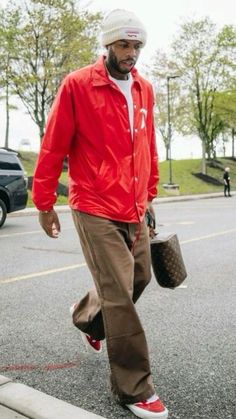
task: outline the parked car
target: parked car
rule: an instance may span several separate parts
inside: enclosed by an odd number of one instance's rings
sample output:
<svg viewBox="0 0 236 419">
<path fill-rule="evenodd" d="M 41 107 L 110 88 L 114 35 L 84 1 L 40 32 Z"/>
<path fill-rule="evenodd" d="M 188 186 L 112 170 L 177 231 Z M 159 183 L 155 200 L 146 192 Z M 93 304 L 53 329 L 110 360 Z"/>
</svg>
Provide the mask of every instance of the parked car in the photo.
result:
<svg viewBox="0 0 236 419">
<path fill-rule="evenodd" d="M 28 197 L 27 187 L 28 181 L 23 167 L 18 157 L 17 158 L 17 153 L 0 148 L 0 227 L 2 227 L 6 219 L 8 213 L 20 210 L 25 208 L 27 203 Z"/>
</svg>

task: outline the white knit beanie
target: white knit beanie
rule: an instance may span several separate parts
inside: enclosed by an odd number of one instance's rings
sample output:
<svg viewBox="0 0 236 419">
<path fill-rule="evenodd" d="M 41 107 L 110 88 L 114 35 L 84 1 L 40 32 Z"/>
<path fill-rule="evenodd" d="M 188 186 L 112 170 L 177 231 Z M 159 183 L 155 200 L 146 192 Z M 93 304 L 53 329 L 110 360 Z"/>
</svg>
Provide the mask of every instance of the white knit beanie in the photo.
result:
<svg viewBox="0 0 236 419">
<path fill-rule="evenodd" d="M 127 40 L 136 40 L 142 42 L 143 46 L 146 44 L 147 34 L 146 30 L 142 23 L 139 19 L 133 12 L 122 9 L 115 9 L 108 14 L 104 19 L 102 25 L 102 45 L 105 46 L 122 39 Z"/>
</svg>

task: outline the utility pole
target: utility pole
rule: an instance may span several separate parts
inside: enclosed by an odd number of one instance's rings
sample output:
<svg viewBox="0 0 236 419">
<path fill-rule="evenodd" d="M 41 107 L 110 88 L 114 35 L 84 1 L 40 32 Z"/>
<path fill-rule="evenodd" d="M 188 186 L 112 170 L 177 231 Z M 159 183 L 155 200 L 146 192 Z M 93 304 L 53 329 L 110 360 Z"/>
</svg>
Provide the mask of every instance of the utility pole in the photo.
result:
<svg viewBox="0 0 236 419">
<path fill-rule="evenodd" d="M 169 170 L 169 184 L 171 185 L 173 184 L 172 175 L 172 164 L 171 145 L 172 132 L 171 121 L 170 101 L 170 79 L 175 79 L 181 77 L 178 75 L 174 75 L 172 76 L 167 76 L 167 111 L 168 131 L 168 150 Z"/>
</svg>

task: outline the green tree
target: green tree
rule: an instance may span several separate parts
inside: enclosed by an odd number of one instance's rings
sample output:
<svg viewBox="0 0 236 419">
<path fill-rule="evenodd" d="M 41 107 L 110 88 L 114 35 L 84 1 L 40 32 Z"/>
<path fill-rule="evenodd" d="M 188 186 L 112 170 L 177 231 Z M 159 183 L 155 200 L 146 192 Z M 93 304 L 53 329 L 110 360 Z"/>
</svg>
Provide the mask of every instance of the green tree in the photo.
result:
<svg viewBox="0 0 236 419">
<path fill-rule="evenodd" d="M 9 13 L 18 13 L 19 18 L 14 35 L 14 48 L 16 52 L 16 59 L 12 62 L 9 78 L 14 87 L 14 91 L 19 97 L 33 120 L 38 125 L 40 140 L 44 134 L 45 120 L 59 84 L 64 76 L 69 72 L 94 60 L 98 50 L 97 33 L 101 17 L 99 13 L 91 14 L 78 8 L 78 2 L 71 0 L 24 0 L 23 6 L 21 1 L 11 1 L 8 6 Z"/>
<path fill-rule="evenodd" d="M 167 86 L 167 76 L 173 75 L 176 68 L 175 64 L 169 60 L 167 54 L 160 50 L 157 50 L 151 67 L 152 71 L 150 72 L 147 68 L 146 70 L 147 74 L 151 77 L 155 92 L 155 124 L 158 131 L 162 139 L 165 146 L 166 154 L 166 160 L 170 159 L 169 158 L 169 146 L 170 148 L 169 140 L 168 123 L 168 104 L 167 93 L 168 95 Z M 170 105 L 169 109 L 171 116 L 171 124 L 173 128 L 173 123 L 176 118 L 176 114 L 177 110 L 176 101 L 179 96 L 179 88 L 178 84 L 174 83 L 169 83 L 169 91 Z"/>
<path fill-rule="evenodd" d="M 176 130 L 184 134 L 196 135 L 201 139 L 202 145 L 202 172 L 206 174 L 206 157 L 211 158 L 215 156 L 215 149 L 216 141 L 220 133 L 225 130 L 225 121 L 216 105 L 216 98 L 218 93 L 225 90 L 234 77 L 233 65 L 233 59 L 227 60 L 226 47 L 220 40 L 216 25 L 208 18 L 196 21 L 189 20 L 181 24 L 177 35 L 171 45 L 170 51 L 168 55 L 165 59 L 158 53 L 155 58 L 156 58 L 152 73 L 158 84 L 157 97 L 160 91 L 163 95 L 163 80 L 169 75 L 181 75 L 178 84 L 174 83 L 171 84 L 172 94 L 172 103 L 174 99 L 174 105 L 172 109 Z M 226 36 L 220 38 L 226 40 Z"/>
<path fill-rule="evenodd" d="M 4 100 L 6 120 L 5 137 L 4 147 L 9 148 L 9 140 L 10 118 L 10 109 L 15 109 L 17 108 L 10 103 L 10 97 L 12 93 L 12 85 L 10 77 L 11 67 L 12 62 L 15 58 L 14 43 L 15 28 L 17 24 L 18 18 L 18 13 L 10 13 L 5 10 L 0 10 L 0 87 L 3 92 L 3 95 L 1 95 L 0 99 Z"/>
<path fill-rule="evenodd" d="M 173 52 L 176 64 L 179 70 L 182 74 L 182 81 L 185 85 L 185 89 L 184 102 L 188 109 L 188 116 L 187 125 L 192 133 L 197 134 L 201 140 L 202 144 L 202 172 L 206 174 L 206 155 L 211 158 L 212 143 L 222 129 L 222 124 L 218 117 L 214 112 L 214 107 L 215 93 L 222 87 L 222 79 L 223 67 L 220 63 L 220 49 L 217 40 L 217 34 L 216 27 L 208 18 L 198 21 L 188 21 L 183 24 L 179 35 L 172 44 Z"/>
<path fill-rule="evenodd" d="M 232 147 L 232 158 L 236 157 L 235 156 L 234 146 L 236 131 L 236 64 L 236 27 L 229 25 L 225 25 L 221 31 L 218 36 L 218 42 L 222 49 L 222 62 L 225 63 L 225 71 L 224 75 L 225 81 L 224 85 L 225 89 L 220 92 L 216 94 L 215 109 L 216 111 L 221 117 L 225 127 L 225 133 L 231 135 Z"/>
</svg>

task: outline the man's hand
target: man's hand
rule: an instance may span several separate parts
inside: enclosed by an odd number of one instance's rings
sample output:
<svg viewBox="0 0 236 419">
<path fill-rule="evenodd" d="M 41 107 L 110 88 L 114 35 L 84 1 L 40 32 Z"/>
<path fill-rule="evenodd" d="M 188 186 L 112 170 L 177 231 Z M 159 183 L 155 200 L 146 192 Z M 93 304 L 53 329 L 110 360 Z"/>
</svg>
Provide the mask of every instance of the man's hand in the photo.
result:
<svg viewBox="0 0 236 419">
<path fill-rule="evenodd" d="M 58 238 L 58 236 L 60 232 L 60 223 L 57 214 L 53 208 L 52 210 L 51 210 L 47 212 L 39 211 L 39 222 L 41 226 L 48 236 L 52 238 Z"/>
<path fill-rule="evenodd" d="M 152 238 L 154 238 L 156 234 L 155 230 L 156 226 L 155 217 L 155 212 L 153 207 L 152 202 L 149 201 L 147 206 L 147 210 L 149 213 L 151 217 L 151 221 L 148 225 L 149 229 L 149 236 Z"/>
</svg>

